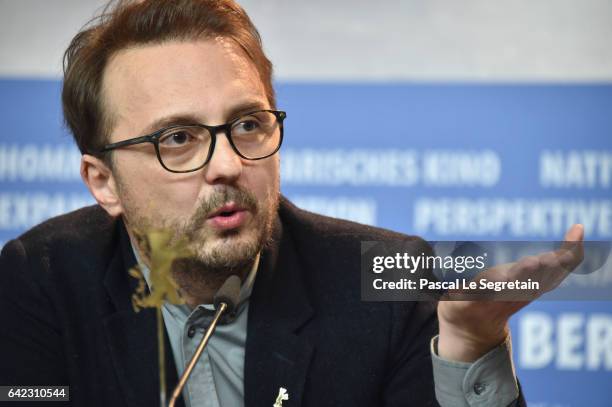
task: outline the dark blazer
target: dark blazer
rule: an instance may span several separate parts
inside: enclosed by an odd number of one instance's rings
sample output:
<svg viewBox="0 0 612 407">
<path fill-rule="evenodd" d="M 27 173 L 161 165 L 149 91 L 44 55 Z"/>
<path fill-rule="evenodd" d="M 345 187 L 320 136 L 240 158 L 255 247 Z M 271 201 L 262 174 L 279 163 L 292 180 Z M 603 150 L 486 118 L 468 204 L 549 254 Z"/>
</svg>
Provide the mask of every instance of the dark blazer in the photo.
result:
<svg viewBox="0 0 612 407">
<path fill-rule="evenodd" d="M 245 362 L 244 390 L 246 406 L 272 406 L 280 387 L 286 387 L 290 397 L 282 406 L 436 406 L 429 346 L 430 338 L 438 332 L 434 302 L 370 303 L 360 301 L 360 241 L 366 240 L 418 239 L 389 231 L 317 215 L 300 210 L 283 198 L 274 230 L 274 239 L 263 254 L 250 302 Z M 123 222 L 109 217 L 99 206 L 92 206 L 47 221 L 6 245 L 0 259 L 0 385 L 69 385 L 72 406 L 159 406 L 155 312 L 152 310 L 133 312 L 130 298 L 137 282 L 125 272 L 136 263 Z M 176 369 L 166 336 L 166 375 L 170 394 L 177 379 Z"/>
</svg>

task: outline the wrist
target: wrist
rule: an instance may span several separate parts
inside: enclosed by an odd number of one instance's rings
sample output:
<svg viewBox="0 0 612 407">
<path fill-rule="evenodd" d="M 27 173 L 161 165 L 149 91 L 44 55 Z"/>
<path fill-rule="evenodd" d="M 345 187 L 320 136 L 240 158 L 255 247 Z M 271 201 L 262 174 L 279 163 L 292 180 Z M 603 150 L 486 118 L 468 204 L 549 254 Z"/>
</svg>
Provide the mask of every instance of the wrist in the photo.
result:
<svg viewBox="0 0 612 407">
<path fill-rule="evenodd" d="M 509 334 L 509 329 L 507 324 L 497 327 L 485 327 L 486 329 L 480 329 L 476 331 L 466 330 L 440 320 L 438 346 L 438 356 L 444 359 L 449 360 L 471 363 L 475 361 L 491 350 L 503 343 Z"/>
</svg>

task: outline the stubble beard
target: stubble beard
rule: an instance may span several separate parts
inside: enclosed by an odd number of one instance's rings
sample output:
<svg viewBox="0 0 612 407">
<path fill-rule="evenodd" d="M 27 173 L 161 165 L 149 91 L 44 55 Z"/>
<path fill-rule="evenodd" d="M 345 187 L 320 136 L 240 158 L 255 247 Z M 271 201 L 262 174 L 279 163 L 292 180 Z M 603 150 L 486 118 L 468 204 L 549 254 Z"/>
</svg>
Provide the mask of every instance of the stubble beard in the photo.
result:
<svg viewBox="0 0 612 407">
<path fill-rule="evenodd" d="M 136 241 L 140 254 L 148 265 L 151 257 L 149 246 L 145 243 L 147 230 L 162 229 L 170 231 L 174 241 L 186 239 L 193 256 L 175 260 L 172 269 L 172 275 L 178 286 L 181 294 L 189 302 L 199 303 L 210 302 L 211 296 L 230 275 L 238 275 L 242 280 L 251 269 L 257 256 L 266 246 L 271 238 L 274 221 L 277 215 L 280 193 L 278 188 L 273 188 L 264 201 L 259 203 L 250 192 L 233 186 L 223 185 L 215 187 L 213 193 L 202 201 L 194 214 L 186 221 L 169 220 L 161 221 L 153 221 L 140 217 L 137 211 L 126 211 L 124 219 Z M 210 214 L 224 204 L 231 201 L 248 210 L 253 218 L 246 227 L 228 231 L 216 231 L 206 226 L 206 220 Z"/>
</svg>

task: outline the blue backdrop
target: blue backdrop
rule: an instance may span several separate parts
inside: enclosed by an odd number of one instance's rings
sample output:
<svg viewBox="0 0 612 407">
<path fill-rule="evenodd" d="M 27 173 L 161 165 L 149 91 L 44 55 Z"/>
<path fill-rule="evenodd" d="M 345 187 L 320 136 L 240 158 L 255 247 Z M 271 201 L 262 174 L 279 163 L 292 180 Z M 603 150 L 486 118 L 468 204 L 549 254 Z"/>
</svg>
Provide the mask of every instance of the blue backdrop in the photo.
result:
<svg viewBox="0 0 612 407">
<path fill-rule="evenodd" d="M 431 240 L 559 240 L 571 223 L 583 223 L 589 240 L 610 240 L 612 236 L 612 85 L 553 85 L 393 84 L 307 84 L 279 83 L 278 88 L 278 107 L 288 112 L 282 158 L 282 191 L 299 205 L 323 213 L 419 235 Z M 93 202 L 78 176 L 79 154 L 62 124 L 58 81 L 0 80 L 0 245 L 48 217 Z M 535 302 L 512 319 L 515 365 L 531 406 L 612 406 L 612 304 L 608 302 Z"/>
</svg>

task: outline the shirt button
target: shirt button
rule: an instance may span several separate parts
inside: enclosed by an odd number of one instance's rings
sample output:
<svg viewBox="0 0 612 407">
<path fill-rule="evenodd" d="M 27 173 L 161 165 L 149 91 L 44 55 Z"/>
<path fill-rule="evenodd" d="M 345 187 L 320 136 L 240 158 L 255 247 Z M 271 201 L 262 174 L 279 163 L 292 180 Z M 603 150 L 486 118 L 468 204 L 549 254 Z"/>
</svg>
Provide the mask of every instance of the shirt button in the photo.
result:
<svg viewBox="0 0 612 407">
<path fill-rule="evenodd" d="M 480 395 L 485 391 L 486 387 L 486 385 L 482 383 L 476 383 L 473 388 L 476 395 Z"/>
<path fill-rule="evenodd" d="M 193 338 L 196 332 L 196 327 L 193 325 L 191 325 L 188 330 L 187 334 L 189 338 Z"/>
</svg>

